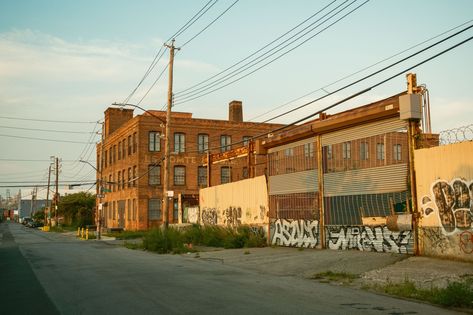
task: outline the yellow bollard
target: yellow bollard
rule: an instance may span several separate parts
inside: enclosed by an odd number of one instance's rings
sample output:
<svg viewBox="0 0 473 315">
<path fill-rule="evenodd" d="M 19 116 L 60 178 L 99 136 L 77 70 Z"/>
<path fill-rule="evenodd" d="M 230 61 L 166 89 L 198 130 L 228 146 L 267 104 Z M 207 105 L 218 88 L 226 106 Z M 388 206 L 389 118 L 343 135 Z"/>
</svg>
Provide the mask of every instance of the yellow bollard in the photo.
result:
<svg viewBox="0 0 473 315">
<path fill-rule="evenodd" d="M 88 240 L 89 236 L 89 230 L 87 227 L 86 232 L 86 240 Z"/>
<path fill-rule="evenodd" d="M 84 228 L 81 228 L 81 238 L 84 238 Z"/>
<path fill-rule="evenodd" d="M 77 233 L 77 237 L 80 237 L 80 227 L 78 227 Z"/>
</svg>

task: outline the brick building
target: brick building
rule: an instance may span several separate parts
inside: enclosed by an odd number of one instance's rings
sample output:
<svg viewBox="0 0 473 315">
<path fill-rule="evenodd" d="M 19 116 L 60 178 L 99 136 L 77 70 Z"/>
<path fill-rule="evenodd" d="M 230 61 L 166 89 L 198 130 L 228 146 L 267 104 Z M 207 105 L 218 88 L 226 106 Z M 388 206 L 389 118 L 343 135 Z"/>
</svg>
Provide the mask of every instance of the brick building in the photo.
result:
<svg viewBox="0 0 473 315">
<path fill-rule="evenodd" d="M 105 111 L 105 118 L 103 148 L 101 142 L 97 146 L 97 163 L 98 167 L 97 178 L 102 180 L 104 190 L 103 207 L 101 214 L 104 227 L 120 227 L 129 230 L 137 230 L 146 229 L 161 224 L 163 220 L 162 204 L 164 163 L 161 163 L 164 156 L 164 136 L 166 111 L 148 111 L 141 115 L 133 116 L 133 109 L 110 107 Z M 252 171 L 248 169 L 249 161 L 234 161 L 230 160 L 207 167 L 207 159 L 208 153 L 224 152 L 240 146 L 247 146 L 251 137 L 270 131 L 281 126 L 277 124 L 263 124 L 243 121 L 242 102 L 233 100 L 229 105 L 229 120 L 198 119 L 192 117 L 192 113 L 172 112 L 170 143 L 171 152 L 169 182 L 169 190 L 174 192 L 174 199 L 170 202 L 169 223 L 181 221 L 185 208 L 198 204 L 199 188 L 233 181 L 265 173 L 265 157 L 254 156 Z"/>
</svg>

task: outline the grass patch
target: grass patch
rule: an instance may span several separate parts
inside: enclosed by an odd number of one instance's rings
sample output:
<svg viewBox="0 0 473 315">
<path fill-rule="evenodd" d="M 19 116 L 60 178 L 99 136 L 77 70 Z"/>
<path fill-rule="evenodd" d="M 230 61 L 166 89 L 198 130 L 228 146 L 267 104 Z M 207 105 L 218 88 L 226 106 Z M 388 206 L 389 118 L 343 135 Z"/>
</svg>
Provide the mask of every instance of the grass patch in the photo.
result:
<svg viewBox="0 0 473 315">
<path fill-rule="evenodd" d="M 250 227 L 242 226 L 235 229 L 215 226 L 204 226 L 194 225 L 180 231 L 171 227 L 166 230 L 159 228 L 143 233 L 143 248 L 152 251 L 164 254 L 167 253 L 176 253 L 193 252 L 192 246 L 202 246 L 231 248 L 239 248 L 262 247 L 266 246 L 266 239 L 263 231 L 251 229 Z"/>
<path fill-rule="evenodd" d="M 143 245 L 142 243 L 126 242 L 125 240 L 124 244 L 124 248 L 125 247 L 129 249 L 135 250 L 144 249 Z"/>
<path fill-rule="evenodd" d="M 353 283 L 352 282 L 356 279 L 360 277 L 358 275 L 344 272 L 340 272 L 326 271 L 328 272 L 323 272 L 315 274 L 310 278 L 317 280 L 321 280 L 325 282 L 337 282 L 345 284 Z"/>
<path fill-rule="evenodd" d="M 468 279 L 461 282 L 451 282 L 444 288 L 436 288 L 424 289 L 416 287 L 414 282 L 407 280 L 401 283 L 390 283 L 381 286 L 379 285 L 372 287 L 376 290 L 381 291 L 387 294 L 397 296 L 427 301 L 431 303 L 449 307 L 456 307 L 473 308 L 473 279 Z"/>
<path fill-rule="evenodd" d="M 77 231 L 77 227 L 76 226 L 64 225 L 59 225 L 52 227 L 50 227 L 50 232 L 62 233 L 74 231 Z"/>
</svg>

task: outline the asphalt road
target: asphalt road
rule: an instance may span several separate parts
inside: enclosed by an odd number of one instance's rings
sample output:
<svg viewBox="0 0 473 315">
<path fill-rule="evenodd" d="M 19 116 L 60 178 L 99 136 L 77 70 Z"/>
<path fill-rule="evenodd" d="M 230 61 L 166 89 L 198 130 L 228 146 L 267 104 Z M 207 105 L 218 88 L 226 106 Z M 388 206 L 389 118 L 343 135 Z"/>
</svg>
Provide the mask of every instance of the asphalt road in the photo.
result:
<svg viewBox="0 0 473 315">
<path fill-rule="evenodd" d="M 401 300 L 364 291 L 320 283 L 299 277 L 268 274 L 235 266 L 226 265 L 217 260 L 198 259 L 177 255 L 161 255 L 140 251 L 136 251 L 98 241 L 83 241 L 59 234 L 30 229 L 14 223 L 2 223 L 0 227 L 0 313 L 7 314 L 223 314 L 459 314 L 455 312 L 424 304 Z"/>
</svg>

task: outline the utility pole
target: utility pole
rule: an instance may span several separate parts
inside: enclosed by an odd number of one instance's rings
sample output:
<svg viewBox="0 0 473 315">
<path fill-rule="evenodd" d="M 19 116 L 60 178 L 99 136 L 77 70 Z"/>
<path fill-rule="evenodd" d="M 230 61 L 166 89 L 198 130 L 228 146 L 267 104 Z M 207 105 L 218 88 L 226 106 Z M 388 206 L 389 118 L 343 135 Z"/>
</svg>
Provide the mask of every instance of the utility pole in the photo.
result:
<svg viewBox="0 0 473 315">
<path fill-rule="evenodd" d="M 97 191 L 99 198 L 99 203 L 96 208 L 96 234 L 97 240 L 101 240 L 101 225 L 102 217 L 104 190 L 103 176 L 104 158 L 105 160 L 104 153 L 105 148 L 104 142 L 105 122 L 102 122 L 101 143 L 101 149 L 100 160 L 96 162 L 99 170 L 98 173 L 99 178 L 97 181 Z"/>
<path fill-rule="evenodd" d="M 166 45 L 170 50 L 169 73 L 168 93 L 168 97 L 166 117 L 165 140 L 165 151 L 164 168 L 163 191 L 163 224 L 165 229 L 167 229 L 169 222 L 169 200 L 168 191 L 169 185 L 170 163 L 170 133 L 171 115 L 171 111 L 173 95 L 173 71 L 174 55 L 175 49 L 174 44 L 175 40 L 174 39 L 171 41 L 171 45 Z"/>
<path fill-rule="evenodd" d="M 50 217 L 51 209 L 49 205 L 49 195 L 50 187 L 51 169 L 51 163 L 49 166 L 48 173 L 48 177 L 47 192 L 45 209 L 46 209 L 47 209 L 47 214 L 45 210 L 45 226 L 48 225 L 50 226 L 50 220 L 48 220 L 48 215 L 50 219 Z"/>
<path fill-rule="evenodd" d="M 55 217 L 56 225 L 58 225 L 58 218 L 57 213 L 59 197 L 58 189 L 58 185 L 59 167 L 59 159 L 57 156 L 55 159 L 55 166 L 56 164 L 55 171 L 55 176 L 56 174 L 55 183 L 56 187 L 55 194 Z"/>
</svg>

